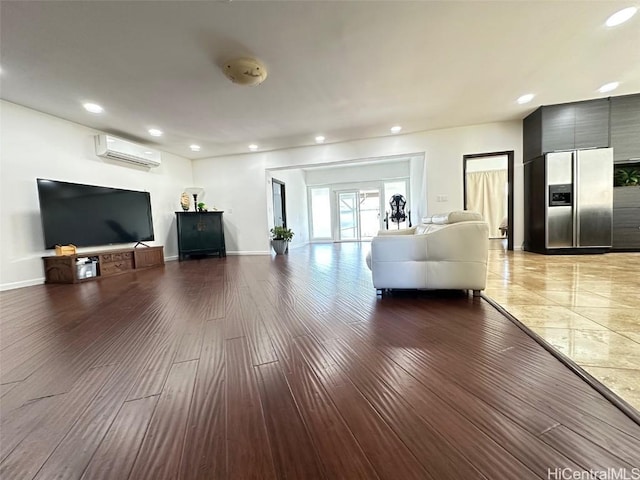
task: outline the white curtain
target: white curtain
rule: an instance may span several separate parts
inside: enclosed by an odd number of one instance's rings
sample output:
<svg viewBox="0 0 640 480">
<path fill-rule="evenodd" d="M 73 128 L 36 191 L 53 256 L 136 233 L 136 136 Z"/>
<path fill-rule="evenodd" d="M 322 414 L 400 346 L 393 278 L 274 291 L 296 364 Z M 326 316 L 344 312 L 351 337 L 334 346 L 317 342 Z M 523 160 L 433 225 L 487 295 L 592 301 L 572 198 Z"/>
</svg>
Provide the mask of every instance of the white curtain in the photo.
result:
<svg viewBox="0 0 640 480">
<path fill-rule="evenodd" d="M 467 209 L 481 213 L 484 219 L 489 225 L 489 234 L 490 238 L 494 238 L 501 237 L 499 227 L 502 222 L 507 216 L 507 170 L 494 170 L 488 171 L 470 172 L 466 174 L 467 186 Z"/>
</svg>

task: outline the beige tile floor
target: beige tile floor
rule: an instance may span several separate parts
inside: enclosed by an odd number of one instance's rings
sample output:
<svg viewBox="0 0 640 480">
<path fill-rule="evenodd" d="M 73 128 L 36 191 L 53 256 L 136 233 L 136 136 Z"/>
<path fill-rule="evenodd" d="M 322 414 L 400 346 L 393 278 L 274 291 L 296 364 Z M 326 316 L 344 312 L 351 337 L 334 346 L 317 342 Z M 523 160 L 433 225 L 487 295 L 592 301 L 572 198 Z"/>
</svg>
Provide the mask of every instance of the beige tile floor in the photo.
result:
<svg viewBox="0 0 640 480">
<path fill-rule="evenodd" d="M 489 254 L 488 284 L 485 293 L 522 322 L 635 408 L 640 411 L 640 253 L 610 253 L 602 255 L 542 255 L 519 251 L 509 252 L 494 248 Z"/>
</svg>

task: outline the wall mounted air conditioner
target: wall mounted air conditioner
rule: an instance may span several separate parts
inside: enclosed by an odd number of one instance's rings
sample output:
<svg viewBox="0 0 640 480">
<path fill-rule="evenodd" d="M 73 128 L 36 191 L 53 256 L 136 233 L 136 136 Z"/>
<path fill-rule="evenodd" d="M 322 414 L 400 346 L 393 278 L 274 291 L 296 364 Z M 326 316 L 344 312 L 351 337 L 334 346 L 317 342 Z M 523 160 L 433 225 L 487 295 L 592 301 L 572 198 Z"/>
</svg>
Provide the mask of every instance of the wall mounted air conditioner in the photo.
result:
<svg viewBox="0 0 640 480">
<path fill-rule="evenodd" d="M 145 146 L 136 144 L 110 135 L 103 134 L 95 136 L 96 154 L 100 157 L 117 160 L 149 167 L 156 167 L 161 165 L 161 152 L 149 148 Z"/>
</svg>

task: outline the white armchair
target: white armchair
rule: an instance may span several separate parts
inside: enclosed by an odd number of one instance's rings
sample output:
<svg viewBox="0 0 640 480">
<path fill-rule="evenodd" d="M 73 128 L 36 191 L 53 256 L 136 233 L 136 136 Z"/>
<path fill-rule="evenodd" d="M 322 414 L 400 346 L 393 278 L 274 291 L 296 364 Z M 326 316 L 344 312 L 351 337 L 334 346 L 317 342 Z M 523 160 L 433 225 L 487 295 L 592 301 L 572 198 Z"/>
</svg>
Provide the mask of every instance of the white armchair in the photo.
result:
<svg viewBox="0 0 640 480">
<path fill-rule="evenodd" d="M 372 272 L 373 283 L 375 288 L 381 291 L 392 289 L 464 289 L 473 290 L 475 296 L 486 287 L 487 263 L 489 239 L 488 224 L 481 220 L 480 213 L 464 211 L 434 216 L 413 228 L 399 230 L 381 231 L 372 239 L 370 252 L 367 258 L 367 263 Z"/>
</svg>

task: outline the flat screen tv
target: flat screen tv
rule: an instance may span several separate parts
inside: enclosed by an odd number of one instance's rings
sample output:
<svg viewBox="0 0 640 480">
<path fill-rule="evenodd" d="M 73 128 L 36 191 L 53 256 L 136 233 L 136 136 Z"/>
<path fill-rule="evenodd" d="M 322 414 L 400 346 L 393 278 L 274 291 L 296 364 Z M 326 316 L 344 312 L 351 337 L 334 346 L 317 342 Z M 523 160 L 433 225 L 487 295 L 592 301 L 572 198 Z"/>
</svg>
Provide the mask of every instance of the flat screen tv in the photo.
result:
<svg viewBox="0 0 640 480">
<path fill-rule="evenodd" d="M 154 240 L 154 234 L 150 198 L 150 194 L 146 192 L 71 183 L 45 179 L 37 179 L 41 219 L 43 228 L 45 249 L 51 249 L 58 245 L 72 244 L 79 247 L 149 241 Z"/>
</svg>

